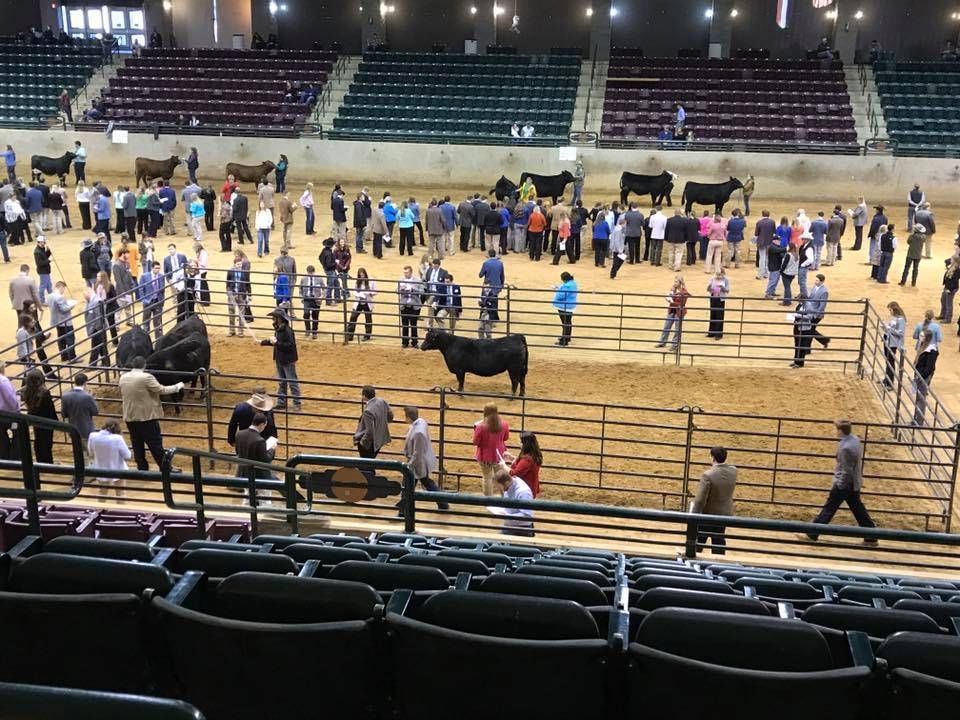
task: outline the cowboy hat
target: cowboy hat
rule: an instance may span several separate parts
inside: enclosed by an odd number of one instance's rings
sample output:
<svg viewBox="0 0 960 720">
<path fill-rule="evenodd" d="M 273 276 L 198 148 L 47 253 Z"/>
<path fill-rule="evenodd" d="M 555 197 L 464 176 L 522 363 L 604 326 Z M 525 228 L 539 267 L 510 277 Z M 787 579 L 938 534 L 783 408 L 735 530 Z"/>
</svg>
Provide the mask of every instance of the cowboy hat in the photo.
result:
<svg viewBox="0 0 960 720">
<path fill-rule="evenodd" d="M 263 386 L 252 389 L 251 397 L 246 402 L 255 409 L 262 412 L 268 412 L 274 408 L 274 401 Z"/>
</svg>

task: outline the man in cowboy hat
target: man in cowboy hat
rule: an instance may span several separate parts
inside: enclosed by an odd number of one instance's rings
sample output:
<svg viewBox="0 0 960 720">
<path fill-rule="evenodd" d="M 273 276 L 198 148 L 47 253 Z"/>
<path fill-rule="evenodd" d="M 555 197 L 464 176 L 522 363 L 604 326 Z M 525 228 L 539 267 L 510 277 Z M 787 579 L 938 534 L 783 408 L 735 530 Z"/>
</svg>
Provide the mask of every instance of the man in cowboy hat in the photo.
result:
<svg viewBox="0 0 960 720">
<path fill-rule="evenodd" d="M 251 392 L 251 397 L 235 406 L 228 426 L 227 441 L 231 446 L 235 445 L 237 433 L 250 427 L 253 417 L 259 413 L 266 417 L 266 424 L 262 434 L 264 440 L 278 435 L 273 412 L 274 402 L 264 386 L 255 386 Z"/>
<path fill-rule="evenodd" d="M 273 346 L 273 357 L 277 371 L 279 403 L 275 406 L 279 409 L 286 407 L 288 385 L 293 401 L 293 410 L 299 412 L 302 408 L 301 392 L 296 370 L 296 364 L 298 357 L 295 335 L 289 324 L 289 316 L 284 309 L 279 307 L 267 314 L 273 319 L 274 335 L 268 339 L 262 340 L 260 344 Z"/>
</svg>

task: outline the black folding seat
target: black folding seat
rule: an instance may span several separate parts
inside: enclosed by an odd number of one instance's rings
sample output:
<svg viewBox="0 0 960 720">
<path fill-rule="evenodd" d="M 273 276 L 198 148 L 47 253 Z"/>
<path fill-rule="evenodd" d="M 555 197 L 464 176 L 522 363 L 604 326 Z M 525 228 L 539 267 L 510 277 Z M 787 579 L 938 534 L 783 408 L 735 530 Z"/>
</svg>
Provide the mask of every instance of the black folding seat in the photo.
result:
<svg viewBox="0 0 960 720">
<path fill-rule="evenodd" d="M 485 548 L 489 552 L 494 552 L 504 554 L 510 557 L 517 558 L 531 558 L 543 554 L 539 548 L 527 546 L 521 546 L 508 544 L 496 543 Z"/>
<path fill-rule="evenodd" d="M 588 561 L 569 560 L 558 557 L 551 557 L 549 558 L 540 558 L 533 560 L 533 565 L 540 566 L 563 568 L 592 571 L 600 573 L 604 575 L 610 575 L 612 571 L 609 567 L 601 563 L 590 562 Z"/>
<path fill-rule="evenodd" d="M 883 639 L 896 632 L 909 631 L 939 633 L 940 629 L 935 620 L 924 613 L 910 610 L 900 610 L 828 603 L 821 603 L 810 606 L 803 614 L 803 621 L 813 624 L 845 631 L 854 630 L 867 633 L 870 637 Z"/>
<path fill-rule="evenodd" d="M 801 607 L 817 602 L 822 602 L 824 598 L 822 591 L 806 583 L 776 579 L 742 577 L 733 583 L 734 589 L 743 592 L 748 587 L 752 587 L 760 598 L 772 601 L 787 601 Z"/>
<path fill-rule="evenodd" d="M 683 589 L 726 594 L 735 594 L 733 588 L 724 581 L 695 577 L 687 577 L 659 574 L 657 575 L 644 575 L 631 583 L 634 589 L 642 591 L 660 587 Z"/>
<path fill-rule="evenodd" d="M 960 603 L 929 600 L 905 599 L 899 599 L 893 605 L 894 610 L 907 610 L 921 612 L 927 615 L 937 622 L 939 626 L 953 632 L 954 619 L 960 620 Z"/>
<path fill-rule="evenodd" d="M 640 610 L 651 611 L 664 607 L 679 607 L 758 615 L 770 615 L 767 606 L 757 598 L 748 598 L 742 596 L 675 588 L 657 587 L 645 591 L 635 605 Z"/>
<path fill-rule="evenodd" d="M 281 551 L 287 547 L 294 544 L 310 544 L 324 546 L 329 545 L 325 541 L 311 537 L 302 537 L 290 535 L 274 535 L 267 534 L 263 535 L 259 535 L 253 539 L 252 544 L 271 545 L 274 551 Z M 355 540 L 352 537 L 350 541 Z"/>
<path fill-rule="evenodd" d="M 183 543 L 178 547 L 181 554 L 203 549 L 221 550 L 233 552 L 263 552 L 262 544 L 252 543 L 232 543 L 225 541 L 204 540 L 200 539 L 193 539 Z"/>
<path fill-rule="evenodd" d="M 485 703 L 463 701 L 463 691 L 480 675 L 490 687 L 515 688 L 518 668 L 523 668 L 524 683 L 543 692 L 503 692 L 496 697 L 497 714 L 503 717 L 542 720 L 565 717 L 592 720 L 606 717 L 605 692 L 607 642 L 599 638 L 597 624 L 586 609 L 571 601 L 467 591 L 447 591 L 426 601 L 415 619 L 388 611 L 386 618 L 390 641 L 390 666 L 397 668 L 392 693 L 399 717 L 418 718 L 445 718 L 454 706 L 459 720 L 487 720 L 492 709 Z"/>
<path fill-rule="evenodd" d="M 344 547 L 366 551 L 371 557 L 375 558 L 381 554 L 387 554 L 392 559 L 396 559 L 409 553 L 410 549 L 400 545 L 382 544 L 358 542 L 345 543 Z"/>
<path fill-rule="evenodd" d="M 175 581 L 169 571 L 157 565 L 42 552 L 14 567 L 5 592 L 0 592 L 0 634 L 8 651 L 0 654 L 0 681 L 52 684 L 67 687 L 125 692 L 148 692 L 152 689 L 146 658 L 141 595 L 147 588 L 163 595 L 172 589 Z"/>
<path fill-rule="evenodd" d="M 266 718 L 298 718 L 317 717 L 319 703 L 324 718 L 347 720 L 380 716 L 382 701 L 382 674 L 369 671 L 382 663 L 382 653 L 371 620 L 306 623 L 271 623 L 228 619 L 191 610 L 161 598 L 152 599 L 158 642 L 152 653 L 154 664 L 164 681 L 163 691 L 197 706 L 210 720 L 262 720 Z"/>
<path fill-rule="evenodd" d="M 635 581 L 641 577 L 652 575 L 664 575 L 685 578 L 698 578 L 709 579 L 704 575 L 692 568 L 682 569 L 672 569 L 664 567 L 645 567 L 641 566 L 633 570 L 630 574 L 630 579 Z"/>
<path fill-rule="evenodd" d="M 297 564 L 292 558 L 285 555 L 256 552 L 233 552 L 225 550 L 199 549 L 187 553 L 178 563 L 178 568 L 181 572 L 194 571 L 201 571 L 214 578 L 224 578 L 236 572 L 249 571 L 282 574 L 298 572 Z"/>
<path fill-rule="evenodd" d="M 43 552 L 134 561 L 150 563 L 154 557 L 154 550 L 146 543 L 116 540 L 109 540 L 69 536 L 59 536 L 44 544 Z"/>
<path fill-rule="evenodd" d="M 544 577 L 511 573 L 498 573 L 483 579 L 478 588 L 482 592 L 491 592 L 504 594 L 561 599 L 574 601 L 586 607 L 609 605 L 606 595 L 598 586 L 591 582 L 584 580 L 554 577 Z"/>
<path fill-rule="evenodd" d="M 347 560 L 367 561 L 371 559 L 368 553 L 360 549 L 313 544 L 304 544 L 298 543 L 290 545 L 283 549 L 283 554 L 289 556 L 298 563 L 303 563 L 309 560 L 318 560 L 323 565 L 334 565 Z"/>
<path fill-rule="evenodd" d="M 877 657 L 886 663 L 893 691 L 883 698 L 882 718 L 907 718 L 954 717 L 960 704 L 960 638 L 955 636 L 933 635 L 925 633 L 904 632 L 894 634 L 882 643 L 877 652 Z"/>
<path fill-rule="evenodd" d="M 586 570 L 573 568 L 544 565 L 537 563 L 524 565 L 517 569 L 517 574 L 565 578 L 589 581 L 600 587 L 605 587 L 613 583 L 609 575 L 592 570 Z"/>
<path fill-rule="evenodd" d="M 441 570 L 449 577 L 455 577 L 462 572 L 466 572 L 475 577 L 487 576 L 489 572 L 488 566 L 478 560 L 468 559 L 430 554 L 411 554 L 402 557 L 396 562 L 400 565 L 410 565 L 436 568 Z"/>
<path fill-rule="evenodd" d="M 32 685 L 0 683 L 0 705 L 3 717 L 11 719 L 76 720 L 167 720 L 204 720 L 203 715 L 195 708 L 182 701 L 153 697 Z"/>
<path fill-rule="evenodd" d="M 382 533 L 377 538 L 377 544 L 387 544 L 404 545 L 409 541 L 411 546 L 418 547 L 425 547 L 430 544 L 429 539 L 422 535 L 407 533 Z"/>
<path fill-rule="evenodd" d="M 794 620 L 682 608 L 656 608 L 644 619 L 628 652 L 626 707 L 669 708 L 673 717 L 733 717 L 766 716 L 775 707 L 777 720 L 799 720 L 809 717 L 810 707 L 825 707 L 833 717 L 860 717 L 872 668 L 863 666 L 836 669 L 827 642 L 817 628 Z"/>
<path fill-rule="evenodd" d="M 365 562 L 352 560 L 339 563 L 333 567 L 328 575 L 329 579 L 347 580 L 368 584 L 380 592 L 391 592 L 398 589 L 406 589 L 418 591 L 428 591 L 445 590 L 450 586 L 447 576 L 438 568 L 386 563 Z"/>
<path fill-rule="evenodd" d="M 478 560 L 484 563 L 489 568 L 494 568 L 498 565 L 504 565 L 510 568 L 514 565 L 513 559 L 504 554 L 484 551 L 474 551 L 459 549 L 444 549 L 439 552 L 437 556 L 444 557 L 456 557 L 466 559 Z"/>
<path fill-rule="evenodd" d="M 894 588 L 890 586 L 878 585 L 876 586 L 855 584 L 842 587 L 837 594 L 840 600 L 851 603 L 867 605 L 872 605 L 875 599 L 881 599 L 890 604 L 902 599 L 920 599 L 921 597 L 918 593 L 912 590 Z"/>
</svg>

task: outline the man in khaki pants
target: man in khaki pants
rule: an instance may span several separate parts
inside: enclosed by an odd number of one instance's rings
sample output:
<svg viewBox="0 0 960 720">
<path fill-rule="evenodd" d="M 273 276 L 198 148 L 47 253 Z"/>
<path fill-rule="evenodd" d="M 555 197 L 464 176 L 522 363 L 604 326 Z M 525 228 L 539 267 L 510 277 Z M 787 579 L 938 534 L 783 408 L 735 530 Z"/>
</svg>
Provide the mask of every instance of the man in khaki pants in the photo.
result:
<svg viewBox="0 0 960 720">
<path fill-rule="evenodd" d="M 297 206 L 297 204 L 289 200 L 288 194 L 285 190 L 276 204 L 278 218 L 282 224 L 283 240 L 281 250 L 288 250 L 292 248 L 293 211 Z"/>
<path fill-rule="evenodd" d="M 722 447 L 713 447 L 710 451 L 713 465 L 704 472 L 699 484 L 696 495 L 691 505 L 690 512 L 696 514 L 719 515 L 729 516 L 734 514 L 733 496 L 737 480 L 737 468 L 727 463 L 727 450 Z M 708 539 L 712 541 L 711 553 L 716 554 L 725 554 L 725 525 L 701 524 L 698 529 L 697 542 L 698 550 L 704 550 Z"/>
<path fill-rule="evenodd" d="M 443 215 L 435 197 L 430 202 L 428 209 L 426 211 L 426 228 L 429 241 L 428 244 L 428 254 L 433 258 L 442 260 L 445 253 L 444 230 Z"/>
<path fill-rule="evenodd" d="M 668 248 L 668 266 L 675 272 L 679 272 L 682 264 L 685 247 L 686 235 L 686 222 L 683 217 L 680 209 L 674 209 L 674 216 L 666 220 L 665 238 Z"/>
</svg>

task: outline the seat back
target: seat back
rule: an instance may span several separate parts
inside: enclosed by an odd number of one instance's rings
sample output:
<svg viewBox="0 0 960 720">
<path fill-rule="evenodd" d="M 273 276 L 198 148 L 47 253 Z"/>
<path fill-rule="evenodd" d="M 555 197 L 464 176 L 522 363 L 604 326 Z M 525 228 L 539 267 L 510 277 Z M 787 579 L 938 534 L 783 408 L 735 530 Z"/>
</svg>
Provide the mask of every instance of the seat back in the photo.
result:
<svg viewBox="0 0 960 720">
<path fill-rule="evenodd" d="M 370 622 L 360 621 L 302 624 L 281 624 L 249 622 L 221 618 L 201 613 L 155 598 L 152 602 L 157 624 L 159 643 L 154 653 L 154 662 L 169 681 L 169 687 L 160 688 L 202 709 L 211 719 L 252 720 L 266 718 L 316 717 L 318 698 L 315 692 L 291 692 L 291 688 L 316 688 L 318 667 L 323 667 L 322 700 L 325 718 L 343 719 L 371 717 L 384 698 L 382 674 L 370 671 L 383 659 Z"/>
<path fill-rule="evenodd" d="M 636 605 L 638 609 L 650 611 L 666 607 L 680 607 L 766 616 L 770 614 L 765 604 L 758 599 L 740 596 L 694 590 L 663 587 L 655 587 L 643 593 Z"/>
<path fill-rule="evenodd" d="M 135 561 L 148 563 L 152 561 L 154 554 L 150 546 L 145 543 L 129 541 L 97 539 L 78 536 L 59 536 L 44 544 L 44 552 L 48 552 L 81 556 L 107 558 L 119 560 Z"/>
<path fill-rule="evenodd" d="M 372 617 L 374 606 L 380 602 L 380 596 L 368 585 L 354 582 L 252 572 L 238 572 L 224 579 L 217 588 L 214 606 L 219 617 L 256 622 L 289 623 L 312 623 L 367 619 Z"/>
<path fill-rule="evenodd" d="M 0 682 L 0 705 L 6 718 L 42 718 L 46 720 L 131 720 L 204 720 L 203 715 L 195 708 L 181 701 L 153 697 L 125 695 L 112 693 Z"/>
<path fill-rule="evenodd" d="M 862 631 L 872 637 L 883 638 L 900 631 L 911 631 L 937 633 L 941 631 L 935 620 L 921 612 L 906 610 L 898 610 L 827 603 L 818 603 L 805 610 L 803 617 L 804 622 L 845 631 Z"/>
<path fill-rule="evenodd" d="M 333 565 L 347 560 L 370 561 L 370 556 L 365 551 L 353 548 L 331 546 L 316 544 L 304 544 L 298 543 L 286 546 L 282 552 L 300 564 L 309 560 L 317 560 L 326 565 Z"/>
<path fill-rule="evenodd" d="M 570 600 L 586 607 L 609 605 L 606 595 L 596 584 L 585 580 L 506 573 L 498 573 L 485 578 L 477 589 L 484 592 Z"/>
<path fill-rule="evenodd" d="M 365 544 L 366 542 L 363 538 L 356 536 L 336 534 L 327 534 L 320 533 L 316 534 L 311 534 L 308 539 L 317 540 L 338 546 L 346 545 L 350 543 L 356 543 Z"/>
<path fill-rule="evenodd" d="M 122 593 L 138 594 L 149 588 L 164 595 L 174 586 L 174 579 L 167 569 L 154 565 L 119 560 L 48 553 L 42 553 L 29 558 L 14 568 L 9 585 L 11 591 L 24 593 L 69 594 Z"/>
<path fill-rule="evenodd" d="M 733 584 L 734 589 L 742 591 L 747 587 L 753 587 L 760 596 L 781 600 L 814 600 L 823 598 L 823 592 L 806 583 L 785 580 L 750 577 L 744 577 L 736 580 Z"/>
<path fill-rule="evenodd" d="M 890 669 L 905 669 L 954 682 L 960 684 L 960 637 L 913 632 L 901 632 L 888 637 L 880 646 L 876 656 L 885 660 Z"/>
<path fill-rule="evenodd" d="M 542 554 L 542 551 L 538 548 L 530 546 L 523 546 L 500 543 L 493 543 L 486 550 L 490 552 L 501 553 L 513 558 L 531 558 Z"/>
<path fill-rule="evenodd" d="M 351 560 L 339 563 L 331 569 L 328 578 L 335 580 L 348 580 L 367 584 L 380 592 L 391 592 L 398 589 L 423 590 L 445 590 L 450 587 L 447 577 L 439 568 L 356 561 Z"/>
<path fill-rule="evenodd" d="M 679 576 L 657 574 L 659 575 L 646 575 L 637 578 L 634 584 L 635 589 L 643 591 L 659 587 L 683 589 L 734 595 L 734 590 L 725 582 L 696 577 L 690 578 Z"/>
<path fill-rule="evenodd" d="M 890 605 L 901 599 L 922 599 L 918 593 L 908 589 L 896 589 L 884 586 L 852 585 L 847 585 L 838 591 L 837 596 L 842 600 L 862 604 L 871 605 L 874 599 L 883 599 Z"/>
<path fill-rule="evenodd" d="M 489 570 L 485 564 L 479 561 L 455 557 L 423 554 L 409 554 L 400 558 L 397 562 L 401 565 L 411 565 L 437 568 L 444 572 L 447 576 L 454 577 L 461 572 L 467 572 L 474 576 L 485 576 L 489 575 Z"/>
<path fill-rule="evenodd" d="M 585 570 L 566 567 L 558 567 L 536 563 L 524 565 L 517 569 L 517 573 L 523 575 L 533 575 L 589 581 L 599 587 L 605 587 L 612 584 L 611 579 L 605 574 L 592 570 Z"/>
<path fill-rule="evenodd" d="M 367 553 L 369 556 L 374 558 L 381 554 L 387 554 L 392 559 L 396 559 L 410 553 L 410 549 L 402 545 L 378 544 L 350 542 L 345 544 L 344 547 L 361 550 Z"/>
<path fill-rule="evenodd" d="M 192 571 L 201 571 L 212 577 L 223 578 L 237 572 L 248 571 L 281 574 L 291 573 L 296 574 L 298 570 L 296 563 L 292 558 L 284 555 L 255 552 L 238 552 L 210 549 L 200 549 L 189 552 L 179 561 L 179 568 L 181 572 Z"/>
<path fill-rule="evenodd" d="M 953 602 L 940 602 L 928 600 L 901 599 L 894 602 L 893 609 L 898 610 L 907 610 L 921 612 L 932 618 L 942 627 L 951 629 L 953 618 L 960 618 L 960 604 Z"/>
<path fill-rule="evenodd" d="M 559 558 L 543 558 L 532 561 L 534 565 L 563 568 L 593 571 L 606 575 L 610 574 L 610 569 L 603 564 L 585 561 L 570 560 Z"/>
<path fill-rule="evenodd" d="M 815 628 L 802 622 L 783 619 L 695 609 L 674 607 L 653 610 L 640 625 L 635 641 L 644 646 L 680 657 L 728 667 L 779 672 L 811 672 L 832 669 L 832 659 L 827 642 Z"/>
<path fill-rule="evenodd" d="M 539 640 L 595 639 L 599 636 L 596 622 L 587 610 L 574 601 L 514 595 L 482 593 L 453 590 L 428 598 L 420 610 L 418 618 L 423 622 L 462 632 L 504 638 Z"/>
<path fill-rule="evenodd" d="M 456 557 L 466 559 L 478 560 L 482 562 L 489 568 L 494 568 L 498 565 L 505 565 L 508 567 L 512 567 L 514 563 L 512 558 L 501 553 L 482 551 L 475 551 L 459 549 L 444 549 L 437 554 L 442 557 Z"/>
</svg>

